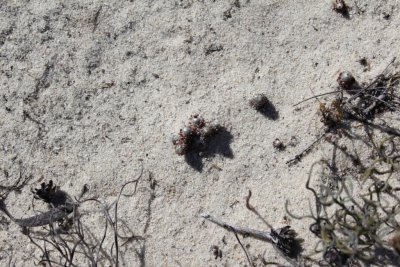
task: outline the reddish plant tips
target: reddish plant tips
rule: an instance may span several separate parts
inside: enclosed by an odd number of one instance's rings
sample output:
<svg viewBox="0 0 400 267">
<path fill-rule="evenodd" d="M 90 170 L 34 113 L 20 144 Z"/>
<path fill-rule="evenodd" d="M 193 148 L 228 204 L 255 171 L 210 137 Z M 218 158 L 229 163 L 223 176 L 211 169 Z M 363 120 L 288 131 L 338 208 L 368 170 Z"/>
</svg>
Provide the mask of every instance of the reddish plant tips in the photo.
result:
<svg viewBox="0 0 400 267">
<path fill-rule="evenodd" d="M 184 128 L 180 129 L 178 135 L 172 135 L 172 142 L 175 148 L 175 152 L 179 155 L 183 155 L 187 153 L 191 149 L 196 146 L 200 145 L 204 146 L 208 142 L 209 138 L 213 136 L 220 128 L 218 125 L 209 123 L 205 121 L 202 117 L 197 114 L 190 116 L 189 121 Z"/>
</svg>

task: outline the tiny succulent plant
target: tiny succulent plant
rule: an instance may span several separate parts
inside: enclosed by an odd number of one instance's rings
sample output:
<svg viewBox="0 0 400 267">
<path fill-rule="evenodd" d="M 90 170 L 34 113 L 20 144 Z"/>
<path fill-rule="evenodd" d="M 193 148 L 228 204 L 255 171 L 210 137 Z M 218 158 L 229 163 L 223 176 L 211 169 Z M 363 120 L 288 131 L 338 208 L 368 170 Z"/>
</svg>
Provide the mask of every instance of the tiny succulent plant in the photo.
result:
<svg viewBox="0 0 400 267">
<path fill-rule="evenodd" d="M 220 125 L 210 123 L 206 121 L 201 117 L 197 114 L 191 116 L 188 123 L 181 129 L 177 135 L 172 135 L 172 142 L 175 148 L 175 152 L 179 155 L 184 155 L 198 143 L 205 145 L 212 136 L 220 129 Z"/>
</svg>

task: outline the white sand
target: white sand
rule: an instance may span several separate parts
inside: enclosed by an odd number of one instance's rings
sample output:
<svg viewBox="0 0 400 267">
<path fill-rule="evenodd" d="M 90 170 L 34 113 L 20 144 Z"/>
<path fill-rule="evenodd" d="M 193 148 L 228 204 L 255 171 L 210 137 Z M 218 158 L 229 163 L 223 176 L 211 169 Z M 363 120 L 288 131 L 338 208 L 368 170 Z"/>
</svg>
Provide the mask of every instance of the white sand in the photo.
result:
<svg viewBox="0 0 400 267">
<path fill-rule="evenodd" d="M 34 180 L 19 193 L 11 193 L 5 201 L 17 217 L 33 215 L 30 189 L 39 187 L 41 176 L 44 182 L 52 179 L 72 196 L 77 196 L 85 182 L 91 186 L 90 196 L 99 196 L 104 203 L 113 203 L 122 184 L 138 176 L 143 159 L 144 174 L 135 197 L 123 197 L 119 206 L 120 217 L 134 233 L 146 237 L 146 242 L 133 242 L 120 249 L 123 266 L 208 266 L 245 266 L 247 260 L 234 235 L 200 218 L 199 213 L 208 212 L 219 218 L 239 225 L 268 230 L 267 226 L 244 206 L 249 188 L 254 193 L 251 202 L 273 227 L 284 227 L 285 202 L 288 198 L 298 214 L 306 214 L 311 196 L 304 186 L 311 164 L 323 157 L 330 157 L 331 146 L 323 142 L 298 164 L 288 168 L 285 162 L 313 142 L 323 129 L 317 114 L 318 101 L 307 102 L 296 110 L 292 105 L 314 94 L 327 92 L 336 89 L 336 77 L 341 70 L 350 70 L 360 81 L 368 81 L 380 73 L 394 56 L 399 56 L 400 27 L 399 2 L 395 0 L 381 1 L 357 1 L 360 11 L 355 8 L 355 1 L 346 1 L 351 8 L 349 20 L 331 10 L 331 1 L 272 1 L 268 0 L 206 1 L 185 0 L 177 1 L 120 1 L 16 1 L 0 0 L 0 155 L 1 185 L 10 185 L 18 178 L 21 168 L 24 175 L 32 175 Z M 186 163 L 184 158 L 175 154 L 170 139 L 195 112 L 222 125 L 228 130 L 221 141 L 226 152 L 232 151 L 232 158 L 220 153 L 204 159 L 201 172 Z M 17 266 L 33 266 L 34 257 L 41 254 L 14 223 L 0 227 L 0 250 L 8 252 Z M 276 108 L 280 118 L 274 120 L 268 119 L 250 108 L 247 101 L 256 93 L 265 93 Z M 242 239 L 252 257 L 263 255 L 266 260 L 285 263 L 268 244 L 250 238 Z M 291 220 L 290 224 L 305 240 L 306 252 L 311 252 L 314 238 L 309 232 L 307 222 Z M 100 238 L 104 227 L 100 214 L 93 213 L 86 218 L 94 233 Z M 271 146 L 277 137 L 287 144 L 293 135 L 298 139 L 298 145 L 279 152 Z M 209 248 L 216 244 L 223 252 L 222 259 L 215 259 Z M 371 70 L 364 72 L 358 61 L 363 56 L 371 63 Z M 155 198 L 149 203 L 151 196 L 149 172 L 156 181 Z M 224 49 L 206 55 L 206 49 L 212 45 L 220 45 Z M 0 266 L 6 266 L 10 257 L 3 251 L 0 260 Z M 145 248 L 141 263 L 136 252 L 143 244 Z M 47 78 L 41 79 L 47 66 L 51 66 Z M 23 116 L 25 111 L 42 126 Z M 224 18 L 224 12 L 231 9 L 231 18 Z M 108 238 L 105 247 L 109 248 L 113 240 Z M 81 210 L 93 210 L 94 206 L 88 205 Z M 134 187 L 128 186 L 125 192 L 132 192 Z M 46 208 L 35 201 L 35 207 Z M 37 97 L 29 97 L 36 89 Z"/>
</svg>

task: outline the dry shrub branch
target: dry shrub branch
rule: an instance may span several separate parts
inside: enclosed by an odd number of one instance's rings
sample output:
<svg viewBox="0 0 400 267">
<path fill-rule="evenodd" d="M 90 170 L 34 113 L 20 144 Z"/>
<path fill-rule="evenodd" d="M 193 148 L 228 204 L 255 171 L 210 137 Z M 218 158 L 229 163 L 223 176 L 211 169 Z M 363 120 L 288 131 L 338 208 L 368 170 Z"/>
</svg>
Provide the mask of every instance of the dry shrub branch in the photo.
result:
<svg viewBox="0 0 400 267">
<path fill-rule="evenodd" d="M 383 266 L 392 265 L 397 266 L 400 261 L 400 220 L 400 133 L 396 126 L 390 125 L 382 115 L 390 111 L 392 115 L 400 112 L 399 84 L 400 78 L 399 71 L 392 74 L 385 74 L 389 67 L 394 63 L 394 58 L 383 73 L 379 75 L 371 82 L 367 84 L 359 84 L 351 74 L 347 72 L 340 73 L 338 79 L 339 89 L 333 93 L 337 95 L 330 103 L 320 102 L 319 109 L 321 120 L 325 127 L 324 140 L 333 145 L 331 160 L 323 159 L 312 165 L 306 184 L 306 189 L 312 193 L 314 199 L 310 205 L 310 214 L 299 217 L 289 210 L 289 202 L 285 203 L 288 214 L 294 218 L 312 220 L 309 229 L 319 240 L 314 253 L 322 253 L 322 259 L 316 262 L 321 265 L 338 266 L 357 266 L 372 265 Z M 357 151 L 351 152 L 346 148 L 345 143 L 353 142 L 356 135 L 364 142 L 364 152 L 368 157 L 361 158 Z M 339 169 L 337 159 L 341 156 L 346 159 L 350 166 Z M 317 175 L 314 169 L 320 167 Z M 379 123 L 375 122 L 379 117 Z"/>
</svg>

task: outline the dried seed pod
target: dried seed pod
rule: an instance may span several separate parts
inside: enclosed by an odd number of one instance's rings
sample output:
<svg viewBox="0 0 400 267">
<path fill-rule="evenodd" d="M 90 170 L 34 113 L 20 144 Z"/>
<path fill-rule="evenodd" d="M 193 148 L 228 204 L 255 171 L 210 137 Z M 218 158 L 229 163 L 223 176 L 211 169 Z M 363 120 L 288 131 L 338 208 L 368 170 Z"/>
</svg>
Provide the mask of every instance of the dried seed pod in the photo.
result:
<svg viewBox="0 0 400 267">
<path fill-rule="evenodd" d="M 347 12 L 347 6 L 345 2 L 343 1 L 345 0 L 333 0 L 332 5 L 332 9 L 337 12 L 342 14 L 346 14 Z"/>
<path fill-rule="evenodd" d="M 191 121 L 192 124 L 198 126 L 201 124 L 201 118 L 200 118 L 196 116 L 194 116 Z"/>
<path fill-rule="evenodd" d="M 184 127 L 181 131 L 182 135 L 187 138 L 188 137 L 191 135 L 192 135 L 193 132 L 192 131 L 189 127 Z"/>
<path fill-rule="evenodd" d="M 346 90 L 352 88 L 354 85 L 356 81 L 352 74 L 351 73 L 347 71 L 344 71 L 340 73 L 337 79 L 337 81 L 339 85 L 341 88 Z"/>
<path fill-rule="evenodd" d="M 203 127 L 206 123 L 204 119 L 197 114 L 193 115 L 192 115 L 190 119 L 189 124 L 196 129 L 199 128 Z"/>
<path fill-rule="evenodd" d="M 249 101 L 250 106 L 254 109 L 256 110 L 260 110 L 266 106 L 264 105 L 267 105 L 269 101 L 267 97 L 263 94 L 259 94 L 257 95 Z"/>
<path fill-rule="evenodd" d="M 278 150 L 282 150 L 286 147 L 285 146 L 281 140 L 277 138 L 277 139 L 274 140 L 273 143 L 274 148 Z"/>
</svg>

